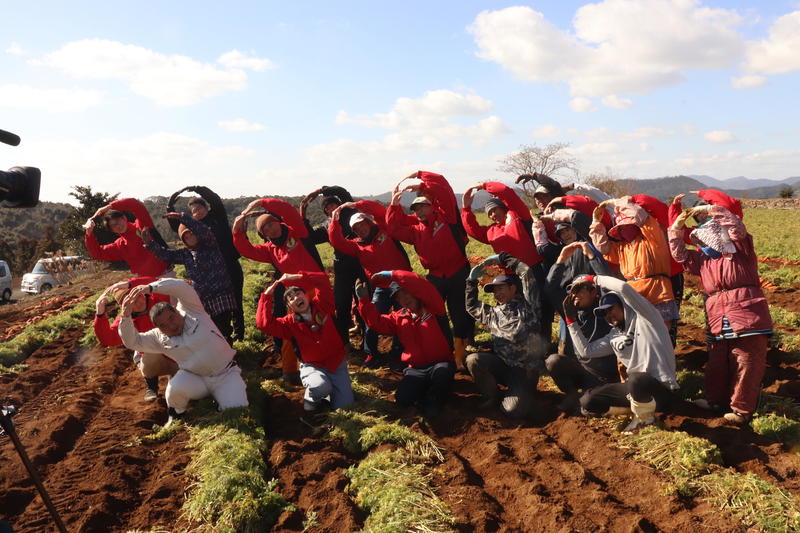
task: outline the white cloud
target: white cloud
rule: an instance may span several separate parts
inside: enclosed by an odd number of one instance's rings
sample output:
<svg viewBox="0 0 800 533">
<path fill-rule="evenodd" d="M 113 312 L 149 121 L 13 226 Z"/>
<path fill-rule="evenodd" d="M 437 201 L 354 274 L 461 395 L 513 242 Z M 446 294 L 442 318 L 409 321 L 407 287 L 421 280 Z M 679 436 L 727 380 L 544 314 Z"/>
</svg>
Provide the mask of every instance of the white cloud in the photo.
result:
<svg viewBox="0 0 800 533">
<path fill-rule="evenodd" d="M 731 84 L 734 88 L 741 89 L 745 89 L 756 88 L 764 86 L 768 83 L 768 79 L 766 77 L 758 75 L 743 75 L 743 76 L 731 78 Z"/>
<path fill-rule="evenodd" d="M 602 98 L 602 103 L 608 107 L 611 107 L 617 109 L 627 109 L 633 105 L 633 101 L 629 99 L 619 97 L 615 95 L 609 95 Z"/>
<path fill-rule="evenodd" d="M 388 113 L 378 113 L 366 116 L 352 116 L 345 111 L 339 111 L 336 118 L 336 124 L 354 124 L 363 126 L 397 130 L 411 128 L 423 128 L 438 127 L 448 124 L 452 117 L 461 116 L 472 116 L 484 114 L 490 111 L 493 107 L 492 102 L 473 93 L 465 94 L 444 89 L 428 91 L 420 98 L 410 98 L 404 97 L 398 98 Z"/>
<path fill-rule="evenodd" d="M 37 110 L 49 112 L 81 112 L 92 107 L 99 105 L 102 99 L 102 93 L 98 91 L 74 89 L 42 89 L 26 85 L 12 84 L 0 85 L 0 107 L 29 110 Z"/>
<path fill-rule="evenodd" d="M 651 152 L 653 149 L 652 145 L 646 142 L 640 142 L 639 147 L 641 152 Z"/>
<path fill-rule="evenodd" d="M 534 138 L 552 138 L 560 136 L 562 134 L 562 130 L 557 126 L 552 124 L 548 124 L 539 127 L 533 130 L 532 134 Z"/>
<path fill-rule="evenodd" d="M 782 16 L 776 20 L 769 30 L 769 35 L 767 39 L 747 42 L 747 54 L 745 66 L 745 70 L 752 74 L 756 73 L 765 75 L 786 73 L 800 69 L 800 23 L 800 10 Z"/>
<path fill-rule="evenodd" d="M 222 69 L 211 63 L 204 63 L 182 55 L 167 55 L 138 46 L 103 39 L 85 39 L 68 43 L 57 50 L 46 55 L 43 60 L 31 63 L 55 68 L 79 79 L 119 80 L 129 85 L 130 90 L 165 107 L 174 107 L 191 105 L 227 91 L 240 91 L 246 88 L 247 74 L 240 68 Z"/>
<path fill-rule="evenodd" d="M 263 124 L 251 122 L 243 118 L 233 119 L 235 120 L 220 121 L 216 124 L 227 131 L 238 132 L 248 132 L 261 131 L 265 129 Z"/>
<path fill-rule="evenodd" d="M 12 42 L 5 51 L 6 53 L 11 55 L 22 56 L 27 54 L 27 52 L 20 44 L 16 42 Z"/>
<path fill-rule="evenodd" d="M 573 154 L 580 156 L 595 155 L 619 153 L 621 150 L 620 146 L 616 143 L 612 142 L 602 142 L 600 143 L 587 143 L 570 150 Z"/>
<path fill-rule="evenodd" d="M 569 105 L 572 110 L 576 112 L 591 112 L 596 110 L 597 108 L 590 99 L 583 97 L 576 97 L 569 100 Z"/>
<path fill-rule="evenodd" d="M 652 126 L 638 127 L 633 131 L 622 134 L 623 140 L 628 140 L 648 138 L 670 136 L 675 135 L 674 131 Z"/>
<path fill-rule="evenodd" d="M 697 127 L 691 124 L 685 124 L 680 127 L 680 129 L 681 133 L 685 136 L 693 136 L 697 134 Z"/>
<path fill-rule="evenodd" d="M 271 60 L 248 55 L 237 50 L 233 50 L 222 55 L 218 59 L 218 63 L 230 68 L 237 68 L 248 69 L 260 72 L 269 69 L 274 68 L 274 64 Z"/>
<path fill-rule="evenodd" d="M 735 11 L 701 6 L 699 0 L 605 0 L 578 8 L 573 21 L 574 31 L 561 30 L 545 19 L 543 14 L 529 7 L 519 6 L 480 13 L 469 28 L 477 43 L 479 57 L 499 64 L 525 81 L 569 84 L 572 96 L 601 97 L 623 94 L 648 93 L 657 88 L 675 85 L 684 80 L 684 70 L 710 70 L 730 68 L 743 56 L 744 41 L 736 29 L 742 19 Z"/>
<path fill-rule="evenodd" d="M 705 133 L 704 138 L 710 142 L 715 143 L 721 144 L 728 143 L 732 143 L 738 141 L 737 137 L 731 132 L 726 130 L 716 130 Z"/>
<path fill-rule="evenodd" d="M 214 146 L 201 139 L 169 132 L 158 132 L 143 137 L 103 139 L 91 142 L 71 141 L 42 141 L 27 139 L 19 154 L 22 160 L 35 161 L 47 174 L 47 187 L 42 193 L 44 199 L 66 200 L 69 187 L 76 184 L 87 185 L 98 191 L 121 192 L 122 196 L 131 196 L 142 198 L 153 195 L 168 195 L 185 185 L 186 176 L 191 176 L 196 182 L 209 184 L 225 198 L 247 194 L 257 194 L 258 185 L 253 182 L 254 172 L 252 160 L 257 154 L 254 150 L 238 146 Z M 222 175 L 226 176 L 225 181 L 218 178 Z"/>
</svg>

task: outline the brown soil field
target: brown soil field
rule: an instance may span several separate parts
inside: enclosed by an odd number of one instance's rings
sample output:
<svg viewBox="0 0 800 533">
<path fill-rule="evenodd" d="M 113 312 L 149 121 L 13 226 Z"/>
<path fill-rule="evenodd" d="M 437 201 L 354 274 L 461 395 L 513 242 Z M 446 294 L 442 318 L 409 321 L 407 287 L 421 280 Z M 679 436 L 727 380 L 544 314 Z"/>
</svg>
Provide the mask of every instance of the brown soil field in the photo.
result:
<svg viewBox="0 0 800 533">
<path fill-rule="evenodd" d="M 470 378 L 458 375 L 452 399 L 438 419 L 425 423 L 415 412 L 388 405 L 386 413 L 433 437 L 445 450 L 445 462 L 434 470 L 437 492 L 458 518 L 456 530 L 466 532 L 610 531 L 615 532 L 744 532 L 746 528 L 700 498 L 686 500 L 665 494 L 668 476 L 634 459 L 615 445 L 619 435 L 606 424 L 580 417 L 565 417 L 554 407 L 561 395 L 540 389 L 540 408 L 531 419 L 521 423 L 504 418 L 499 412 L 479 411 L 480 400 Z M 82 329 L 65 330 L 57 340 L 40 348 L 25 361 L 27 368 L 19 374 L 0 375 L 0 402 L 21 407 L 14 423 L 70 532 L 113 532 L 160 527 L 173 532 L 190 526 L 181 520 L 181 507 L 189 481 L 183 473 L 189 457 L 185 430 L 166 443 L 136 442 L 167 417 L 163 400 L 146 405 L 142 399 L 142 379 L 134 369 L 129 352 L 121 348 L 80 348 Z M 302 411 L 302 390 L 271 394 L 264 424 L 270 442 L 267 477 L 279 480 L 279 491 L 299 509 L 283 514 L 273 531 L 303 531 L 305 513 L 314 510 L 319 522 L 312 532 L 351 532 L 362 528 L 365 516 L 346 492 L 346 469 L 364 457 L 348 452 L 338 439 L 314 438 L 298 419 Z M 800 455 L 748 429 L 737 429 L 686 402 L 662 419 L 665 425 L 711 440 L 720 448 L 725 464 L 743 472 L 750 472 L 797 495 L 800 491 Z M 52 522 L 7 437 L 0 437 L 0 516 L 18 532 L 56 531 Z M 54 303 L 53 294 L 0 308 L 3 330 L 108 284 L 120 273 L 104 273 L 95 280 L 64 290 L 62 304 Z M 768 393 L 800 398 L 800 364 L 774 349 L 769 352 L 764 388 Z M 701 370 L 705 357 L 705 340 L 701 329 L 683 324 L 677 354 L 679 368 Z M 800 313 L 799 290 L 783 288 L 766 293 L 771 303 Z M 401 374 L 382 368 L 371 383 L 388 393 L 392 393 Z M 266 363 L 278 366 L 273 354 Z M 357 370 L 357 354 L 350 365 Z"/>
</svg>

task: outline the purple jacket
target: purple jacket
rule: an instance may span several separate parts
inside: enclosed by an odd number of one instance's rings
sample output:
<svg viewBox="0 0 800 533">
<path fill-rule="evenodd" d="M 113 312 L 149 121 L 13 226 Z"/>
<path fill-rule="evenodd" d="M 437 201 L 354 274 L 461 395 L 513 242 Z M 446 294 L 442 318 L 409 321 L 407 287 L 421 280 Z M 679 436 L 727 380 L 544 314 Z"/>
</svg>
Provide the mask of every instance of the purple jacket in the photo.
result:
<svg viewBox="0 0 800 533">
<path fill-rule="evenodd" d="M 723 316 L 727 316 L 731 326 L 736 334 L 752 331 L 772 329 L 772 322 L 768 305 L 761 288 L 752 236 L 748 234 L 742 220 L 722 206 L 713 206 L 709 214 L 726 230 L 737 251 L 714 260 L 698 250 L 688 251 L 684 242 L 685 228 L 669 230 L 669 242 L 672 255 L 677 262 L 682 263 L 686 271 L 700 276 L 703 291 L 707 297 L 705 306 L 709 330 L 713 336 L 721 333 Z"/>
</svg>

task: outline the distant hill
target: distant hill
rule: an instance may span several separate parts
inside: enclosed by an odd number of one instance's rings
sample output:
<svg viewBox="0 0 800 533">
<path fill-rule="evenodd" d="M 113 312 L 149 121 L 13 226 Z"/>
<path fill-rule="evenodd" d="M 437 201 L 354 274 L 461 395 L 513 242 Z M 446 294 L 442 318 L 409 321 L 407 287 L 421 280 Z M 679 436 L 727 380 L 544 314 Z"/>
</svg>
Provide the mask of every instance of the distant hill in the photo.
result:
<svg viewBox="0 0 800 533">
<path fill-rule="evenodd" d="M 47 226 L 52 226 L 57 229 L 69 212 L 74 208 L 70 205 L 65 203 L 41 202 L 36 207 L 25 209 L 0 209 L 0 241 L 11 243 L 21 238 L 36 240 L 42 238 L 44 230 Z"/>
<path fill-rule="evenodd" d="M 644 180 L 625 179 L 619 181 L 630 189 L 631 194 L 646 194 L 666 201 L 679 194 L 686 193 L 691 190 L 698 190 L 710 188 L 718 189 L 734 197 L 741 198 L 777 198 L 784 187 L 788 185 L 800 190 L 800 177 L 789 178 L 783 182 L 764 180 L 773 184 L 751 188 L 738 188 L 726 186 L 727 180 L 708 180 L 706 176 L 674 176 Z M 759 182 L 763 180 L 754 180 L 734 178 L 733 183 L 739 183 Z M 706 177 L 706 181 L 699 180 Z M 742 179 L 750 181 L 743 182 Z"/>
<path fill-rule="evenodd" d="M 800 177 L 790 177 L 783 180 L 754 179 L 741 176 L 725 179 L 718 179 L 705 175 L 689 175 L 689 177 L 697 180 L 709 187 L 730 190 L 738 190 L 767 189 L 773 187 L 781 187 L 785 185 L 794 185 L 800 182 Z"/>
</svg>

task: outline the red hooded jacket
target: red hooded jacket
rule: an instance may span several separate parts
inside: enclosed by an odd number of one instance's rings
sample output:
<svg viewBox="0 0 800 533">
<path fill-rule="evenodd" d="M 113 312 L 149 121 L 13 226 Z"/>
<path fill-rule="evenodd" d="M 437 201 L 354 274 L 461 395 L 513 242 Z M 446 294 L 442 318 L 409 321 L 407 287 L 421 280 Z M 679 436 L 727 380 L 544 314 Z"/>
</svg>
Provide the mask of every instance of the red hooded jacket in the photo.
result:
<svg viewBox="0 0 800 533">
<path fill-rule="evenodd" d="M 269 335 L 295 341 L 299 349 L 299 356 L 304 363 L 327 368 L 331 372 L 335 371 L 343 361 L 345 353 L 343 342 L 335 325 L 335 309 L 333 292 L 327 275 L 320 272 L 300 272 L 302 279 L 286 283 L 303 288 L 309 297 L 312 318 L 310 322 L 290 311 L 285 317 L 274 318 L 272 314 L 273 294 L 261 294 L 256 313 L 256 326 Z M 311 327 L 317 327 L 316 331 Z"/>
<path fill-rule="evenodd" d="M 504 224 L 497 223 L 487 226 L 481 226 L 472 210 L 466 207 L 462 208 L 461 217 L 466 232 L 472 237 L 481 242 L 491 245 L 495 253 L 507 252 L 530 266 L 537 264 L 542 260 L 536 249 L 529 229 L 532 219 L 530 211 L 514 190 L 499 182 L 484 182 L 484 189 L 504 202 L 508 210 L 509 215 Z"/>
<path fill-rule="evenodd" d="M 431 275 L 438 277 L 450 277 L 466 265 L 467 261 L 463 248 L 467 238 L 461 243 L 457 242 L 451 225 L 459 224 L 457 204 L 452 190 L 443 176 L 430 172 L 420 171 L 419 176 L 422 181 L 420 192 L 432 199 L 433 210 L 426 224 L 420 221 L 412 224 L 400 205 L 389 205 L 386 216 L 386 223 L 399 240 L 414 245 L 422 266 L 428 270 Z"/>
<path fill-rule="evenodd" d="M 269 240 L 262 244 L 252 245 L 243 231 L 233 231 L 233 238 L 234 244 L 240 255 L 255 261 L 270 263 L 282 273 L 296 274 L 302 271 L 309 272 L 321 272 L 321 267 L 305 247 L 301 239 L 308 237 L 308 231 L 304 222 L 298 211 L 290 204 L 282 200 L 268 198 L 260 200 L 260 206 L 283 219 L 281 223 L 287 230 L 287 235 L 282 244 L 276 244 Z"/>
<path fill-rule="evenodd" d="M 139 233 L 144 229 L 155 227 L 146 207 L 138 200 L 133 198 L 125 198 L 112 201 L 109 205 L 112 209 L 131 212 L 137 219 L 133 224 L 128 224 L 127 230 L 116 239 L 112 244 L 100 245 L 93 231 L 85 234 L 85 245 L 90 256 L 95 259 L 106 261 L 123 261 L 128 264 L 132 273 L 141 276 L 150 276 L 157 277 L 164 273 L 169 265 L 161 261 L 145 248 Z"/>
<path fill-rule="evenodd" d="M 118 346 L 124 344 L 118 333 L 118 327 L 122 317 L 119 315 L 111 325 L 108 318 L 104 316 L 95 316 L 94 323 L 94 332 L 100 343 L 105 346 Z M 147 303 L 146 309 L 143 313 L 133 317 L 133 324 L 137 331 L 145 332 L 155 328 L 149 316 L 150 309 L 158 302 L 170 302 L 170 297 L 166 295 L 157 293 L 152 295 L 146 294 L 145 296 Z M 140 277 L 127 280 L 131 288 L 140 285 L 148 284 L 157 281 L 159 278 L 151 277 Z"/>
<path fill-rule="evenodd" d="M 380 204 L 374 201 L 362 200 L 356 203 L 356 208 L 360 211 L 371 216 L 375 221 L 378 227 L 378 231 L 367 245 L 358 239 L 348 239 L 344 237 L 339 219 L 332 219 L 328 229 L 330 244 L 338 251 L 358 258 L 361 265 L 368 276 L 381 271 L 396 270 L 411 270 L 408 258 L 398 249 L 399 244 L 394 240 L 393 232 L 389 231 L 385 223 L 386 209 Z"/>
<path fill-rule="evenodd" d="M 431 283 L 412 272 L 400 271 L 392 271 L 391 280 L 373 280 L 377 286 L 388 286 L 392 281 L 421 301 L 423 308 L 420 316 L 414 316 L 409 310 L 404 308 L 385 315 L 380 315 L 369 297 L 360 298 L 359 303 L 359 311 L 368 327 L 381 334 L 397 336 L 403 348 L 401 360 L 409 366 L 423 366 L 434 363 L 453 360 L 453 352 L 449 340 L 443 331 L 438 317 L 446 317 L 445 304 L 435 287 Z"/>
</svg>

